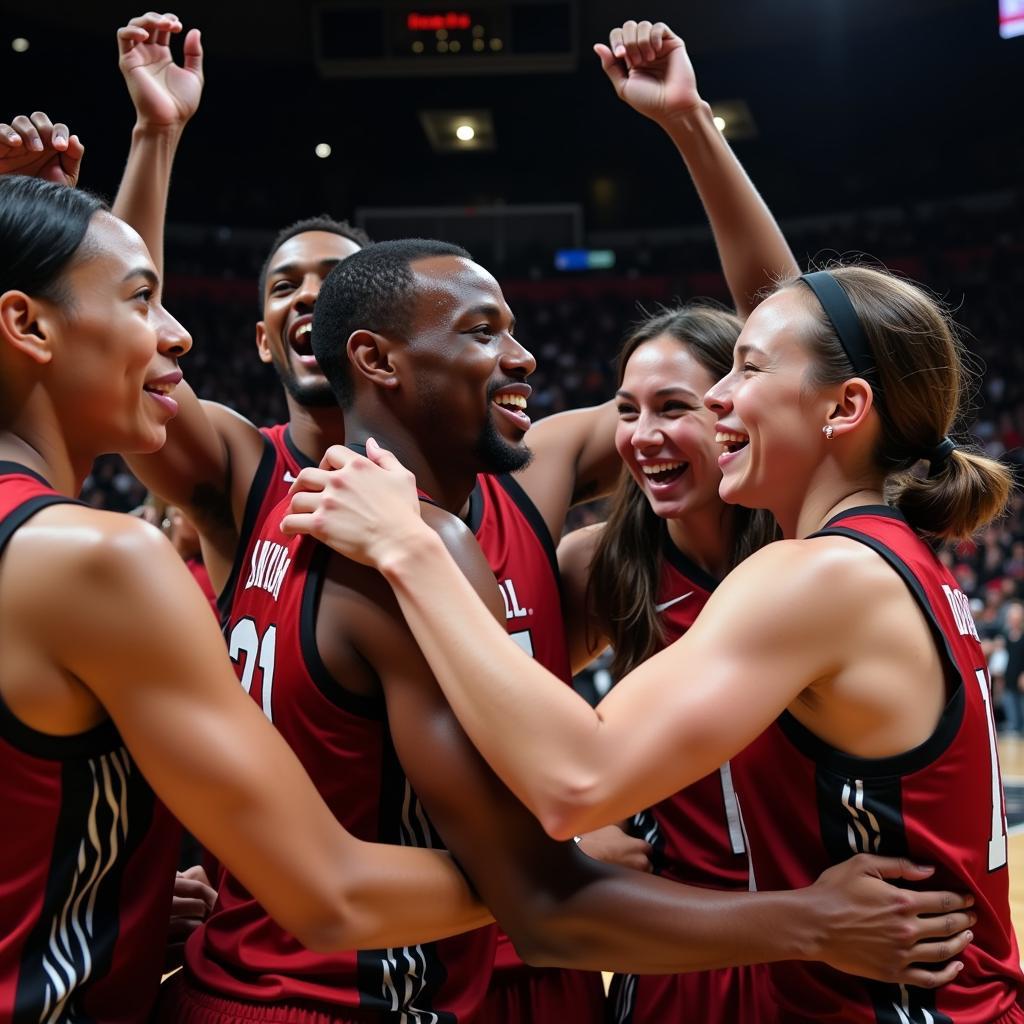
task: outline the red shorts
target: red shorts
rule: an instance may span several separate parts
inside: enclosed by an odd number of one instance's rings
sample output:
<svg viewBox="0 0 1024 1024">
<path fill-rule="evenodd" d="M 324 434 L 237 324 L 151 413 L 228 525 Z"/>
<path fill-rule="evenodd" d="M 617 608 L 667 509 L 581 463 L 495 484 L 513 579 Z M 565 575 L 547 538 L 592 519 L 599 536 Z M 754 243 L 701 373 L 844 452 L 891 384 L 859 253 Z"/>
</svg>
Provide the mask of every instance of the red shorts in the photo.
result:
<svg viewBox="0 0 1024 1024">
<path fill-rule="evenodd" d="M 771 985 L 765 965 L 756 965 L 673 975 L 615 975 L 608 995 L 608 1024 L 661 1024 L 678 1021 L 691 1021 L 703 1024 L 737 1024 L 744 1021 L 771 1024 L 776 1018 Z"/>
<path fill-rule="evenodd" d="M 154 1024 L 245 1024 L 249 1022 L 265 1022 L 269 1024 L 359 1024 L 380 1023 L 382 1016 L 378 1013 L 367 1016 L 358 1010 L 346 1011 L 345 1015 L 340 1015 L 337 1007 L 324 1010 L 288 1006 L 277 1004 L 256 1004 L 225 999 L 196 988 L 190 984 L 182 970 L 162 986 L 157 1008 L 153 1018 Z"/>
<path fill-rule="evenodd" d="M 603 982 L 598 972 L 550 968 L 534 968 L 525 966 L 496 972 L 491 979 L 479 1019 L 482 1024 L 600 1024 L 604 1020 L 605 999 Z"/>
</svg>

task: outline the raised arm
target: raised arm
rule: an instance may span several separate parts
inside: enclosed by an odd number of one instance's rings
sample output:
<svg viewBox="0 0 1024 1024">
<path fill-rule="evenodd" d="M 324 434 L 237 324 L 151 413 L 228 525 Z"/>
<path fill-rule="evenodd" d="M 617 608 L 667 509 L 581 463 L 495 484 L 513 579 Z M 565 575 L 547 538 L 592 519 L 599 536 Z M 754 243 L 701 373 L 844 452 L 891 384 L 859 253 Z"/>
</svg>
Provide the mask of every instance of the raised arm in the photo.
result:
<svg viewBox="0 0 1024 1024">
<path fill-rule="evenodd" d="M 611 32 L 608 45 L 598 44 L 593 47 L 620 98 L 640 113 L 654 121 L 669 135 L 682 157 L 699 194 L 713 232 L 725 277 L 739 315 L 746 317 L 757 304 L 759 291 L 779 278 L 799 274 L 798 265 L 776 221 L 713 120 L 711 109 L 698 92 L 694 70 L 682 40 L 663 22 L 629 21 Z"/>
<path fill-rule="evenodd" d="M 360 651 L 382 678 L 394 745 L 410 782 L 445 841 L 527 960 L 538 964 L 660 973 L 794 958 L 825 959 L 842 968 L 873 976 L 894 971 L 902 975 L 906 961 L 889 931 L 896 918 L 882 907 L 904 895 L 882 885 L 872 871 L 901 871 L 895 861 L 849 864 L 805 890 L 788 893 L 723 893 L 688 887 L 583 857 L 572 842 L 554 842 L 490 772 L 456 722 L 382 580 L 367 572 L 357 590 L 360 598 L 332 608 L 360 640 Z M 487 609 L 484 603 L 499 604 L 493 578 L 471 534 L 448 529 L 438 543 L 455 559 L 479 608 L 504 639 L 500 607 Z M 962 938 L 942 950 L 920 946 L 911 956 L 949 953 Z M 505 640 L 492 650 L 504 671 Z M 932 984 L 936 979 L 925 970 L 909 968 Z M 351 584 L 354 571 L 349 563 L 342 572 Z M 913 927 L 935 927 L 918 920 Z"/>
<path fill-rule="evenodd" d="M 144 239 L 161 277 L 163 272 L 164 225 L 173 162 L 185 125 L 198 108 L 203 86 L 203 53 L 198 29 L 192 28 L 185 37 L 183 66 L 175 65 L 169 39 L 182 31 L 182 23 L 174 16 L 149 13 L 133 19 L 118 31 L 119 66 L 127 84 L 136 114 L 128 160 L 113 208 L 114 214 L 134 227 Z"/>
<path fill-rule="evenodd" d="M 18 629 L 31 640 L 31 650 L 48 650 L 67 679 L 80 681 L 109 714 L 153 789 L 187 828 L 227 866 L 281 924 L 311 948 L 324 951 L 397 945 L 437 938 L 478 926 L 490 920 L 449 858 L 436 852 L 375 845 L 356 840 L 336 822 L 283 740 L 239 686 L 210 610 L 180 558 L 159 532 L 135 519 L 60 505 L 39 513 L 13 540 L 4 559 L 5 584 L 18 585 Z"/>
</svg>

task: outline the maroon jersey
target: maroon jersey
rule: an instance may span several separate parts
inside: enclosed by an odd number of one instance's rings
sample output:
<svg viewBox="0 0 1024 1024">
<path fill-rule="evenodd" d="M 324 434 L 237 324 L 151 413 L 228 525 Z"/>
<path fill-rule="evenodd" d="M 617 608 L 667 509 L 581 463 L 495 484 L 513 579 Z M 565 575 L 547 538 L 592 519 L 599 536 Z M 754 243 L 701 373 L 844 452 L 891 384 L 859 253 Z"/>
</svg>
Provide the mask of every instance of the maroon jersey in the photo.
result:
<svg viewBox="0 0 1024 1024">
<path fill-rule="evenodd" d="M 110 719 L 80 735 L 46 735 L 22 723 L 0 698 L 0 805 L 4 810 L 5 838 L 0 848 L 0 1020 L 21 1024 L 52 1022 L 116 1022 L 139 1024 L 146 1019 L 156 996 L 164 954 L 179 836 L 178 826 L 148 787 Z M 40 509 L 68 501 L 34 473 L 14 463 L 0 462 L 0 556 L 16 530 Z"/>
<path fill-rule="evenodd" d="M 808 885 L 824 870 L 860 851 L 905 858 L 937 867 L 926 887 L 973 893 L 978 918 L 972 943 L 957 956 L 966 966 L 953 982 L 935 990 L 868 982 L 814 963 L 786 962 L 768 967 L 783 1021 L 890 1022 L 897 1024 L 976 1024 L 1024 1020 L 1024 979 L 1009 910 L 1005 815 L 986 665 L 966 598 L 933 553 L 897 513 L 884 505 L 841 512 L 817 536 L 846 536 L 872 548 L 900 575 L 930 624 L 947 674 L 948 702 L 932 737 L 905 753 L 881 759 L 855 758 L 828 745 L 786 712 L 734 762 L 758 889 L 791 889 Z"/>
<path fill-rule="evenodd" d="M 298 449 L 293 440 L 289 424 L 279 424 L 259 429 L 264 441 L 264 451 L 253 479 L 245 505 L 234 563 L 228 580 L 218 598 L 218 605 L 222 621 L 229 614 L 234 590 L 239 576 L 250 563 L 259 530 L 267 516 L 285 497 L 300 470 L 315 464 Z"/>
<path fill-rule="evenodd" d="M 510 475 L 480 475 L 471 495 L 468 522 L 502 591 L 508 633 L 525 651 L 569 685 L 572 675 L 565 633 L 556 551 L 548 527 L 528 495 Z M 528 990 L 516 998 L 528 1000 L 530 1019 L 537 1024 L 566 1021 L 566 1005 L 573 1006 L 576 1021 L 598 1019 L 599 1005 L 603 1002 L 600 978 L 596 972 L 565 971 L 529 968 L 520 960 L 507 936 L 499 930 L 495 967 L 496 981 L 508 982 L 521 977 Z M 488 1000 L 487 1011 L 491 1024 L 512 1019 L 510 1007 L 519 1005 L 505 993 Z"/>
<path fill-rule="evenodd" d="M 315 624 L 323 577 L 331 552 L 309 537 L 285 537 L 278 525 L 289 507 L 287 498 L 267 515 L 251 542 L 249 560 L 238 580 L 226 629 L 230 653 L 242 684 L 288 742 L 333 814 L 352 834 L 366 841 L 435 848 L 443 845 L 403 773 L 392 746 L 383 700 L 353 694 L 329 674 L 316 647 Z M 470 1020 L 484 996 L 494 955 L 493 925 L 439 942 L 408 947 L 323 954 L 309 951 L 277 924 L 235 878 L 224 872 L 214 913 L 186 944 L 186 967 L 193 982 L 218 996 L 244 1002 L 314 1008 L 333 1017 L 456 1024 Z"/>
<path fill-rule="evenodd" d="M 749 864 L 744 833 L 729 762 L 720 768 L 635 817 L 632 832 L 651 843 L 654 872 L 684 883 L 723 890 L 748 890 Z M 772 1018 L 765 997 L 767 984 L 762 965 L 676 975 L 616 975 L 610 996 L 615 1024 L 685 1020 L 727 1024 L 738 1021 L 765 1022 Z M 656 606 L 665 635 L 665 647 L 676 641 L 692 626 L 718 582 L 679 551 L 663 527 L 661 571 Z"/>
</svg>

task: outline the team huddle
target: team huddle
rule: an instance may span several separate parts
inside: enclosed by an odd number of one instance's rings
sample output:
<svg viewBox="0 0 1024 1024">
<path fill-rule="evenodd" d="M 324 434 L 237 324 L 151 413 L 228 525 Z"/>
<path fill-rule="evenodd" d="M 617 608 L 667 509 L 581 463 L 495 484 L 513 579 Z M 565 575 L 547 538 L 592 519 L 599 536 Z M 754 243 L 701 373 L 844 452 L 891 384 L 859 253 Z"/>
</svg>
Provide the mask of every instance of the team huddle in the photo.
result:
<svg viewBox="0 0 1024 1024">
<path fill-rule="evenodd" d="M 202 95 L 203 54 L 198 31 L 186 33 L 181 67 L 170 56 L 180 20 L 150 12 L 118 30 L 120 62 L 137 114 L 127 168 L 113 207 L 77 187 L 81 142 L 41 112 L 0 125 L 0 783 L 10 827 L 0 859 L 0 1022 L 397 1022 L 447 1024 L 876 1021 L 922 1024 L 1024 1021 L 1024 979 L 1009 910 L 1006 823 L 985 660 L 964 596 L 933 550 L 937 541 L 967 537 L 1002 513 L 1012 486 L 1007 469 L 950 438 L 967 382 L 955 325 L 925 289 L 874 267 L 837 265 L 802 274 L 777 224 L 712 120 L 682 41 L 663 23 L 627 22 L 594 50 L 620 99 L 668 133 L 705 205 L 736 312 L 697 302 L 662 310 L 629 329 L 607 403 L 529 422 L 530 376 L 536 365 L 497 280 L 462 247 L 426 238 L 373 242 L 351 225 L 319 215 L 282 230 L 261 271 L 257 357 L 277 371 L 289 420 L 261 429 L 226 407 L 199 399 L 182 377 L 193 338 L 161 303 L 163 223 L 175 148 Z M 149 525 L 75 500 L 96 456 L 121 452 L 140 481 L 195 526 L 221 623 L 173 546 Z M 572 676 L 611 646 L 616 684 L 594 709 L 572 691 Z M 607 521 L 562 536 L 572 506 L 607 495 Z M 204 866 L 176 875 L 183 825 L 207 851 Z M 183 935 L 182 968 L 160 982 L 174 936 Z"/>
</svg>

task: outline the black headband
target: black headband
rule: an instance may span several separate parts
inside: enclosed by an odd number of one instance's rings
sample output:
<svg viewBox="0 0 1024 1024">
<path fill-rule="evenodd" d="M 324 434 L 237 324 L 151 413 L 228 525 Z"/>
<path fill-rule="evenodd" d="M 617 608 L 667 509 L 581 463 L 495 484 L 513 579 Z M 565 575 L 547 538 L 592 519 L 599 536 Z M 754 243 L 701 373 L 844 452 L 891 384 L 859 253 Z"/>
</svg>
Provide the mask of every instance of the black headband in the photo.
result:
<svg viewBox="0 0 1024 1024">
<path fill-rule="evenodd" d="M 848 295 L 831 274 L 825 270 L 802 275 L 800 279 L 811 288 L 821 305 L 854 369 L 855 374 L 866 379 L 876 391 L 876 397 L 880 387 L 875 360 L 866 336 Z"/>
</svg>

